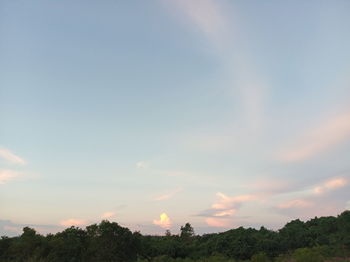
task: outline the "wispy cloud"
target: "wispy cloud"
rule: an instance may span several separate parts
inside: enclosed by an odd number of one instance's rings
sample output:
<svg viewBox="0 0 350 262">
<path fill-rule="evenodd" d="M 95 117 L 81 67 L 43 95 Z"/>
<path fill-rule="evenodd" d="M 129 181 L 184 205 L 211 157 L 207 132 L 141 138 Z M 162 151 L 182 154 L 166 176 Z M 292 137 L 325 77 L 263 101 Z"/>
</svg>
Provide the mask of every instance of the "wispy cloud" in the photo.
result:
<svg viewBox="0 0 350 262">
<path fill-rule="evenodd" d="M 312 202 L 300 199 L 297 199 L 293 200 L 281 203 L 278 206 L 278 208 L 284 209 L 295 208 L 305 208 L 310 207 L 314 205 Z"/>
<path fill-rule="evenodd" d="M 14 164 L 21 165 L 25 165 L 26 163 L 26 161 L 22 158 L 16 155 L 12 152 L 9 150 L 4 148 L 0 148 L 0 157 L 4 159 L 8 162 Z"/>
<path fill-rule="evenodd" d="M 321 184 L 316 186 L 313 188 L 313 192 L 316 194 L 322 194 L 327 192 L 332 191 L 345 186 L 348 184 L 348 180 L 345 178 L 333 178 Z"/>
<path fill-rule="evenodd" d="M 178 193 L 182 191 L 182 188 L 178 188 L 174 190 L 164 194 L 158 196 L 154 198 L 155 201 L 159 201 L 166 200 L 173 197 L 174 196 Z"/>
<path fill-rule="evenodd" d="M 156 225 L 157 225 L 165 229 L 169 229 L 171 227 L 172 223 L 171 219 L 170 218 L 166 213 L 162 213 L 159 220 L 153 220 L 153 224 Z"/>
<path fill-rule="evenodd" d="M 74 226 L 83 226 L 88 224 L 88 221 L 84 219 L 71 218 L 66 220 L 60 221 L 60 225 L 67 227 Z"/>
<path fill-rule="evenodd" d="M 205 221 L 209 226 L 218 227 L 229 227 L 233 225 L 233 217 L 235 217 L 238 211 L 243 203 L 251 201 L 256 200 L 258 196 L 253 194 L 240 195 L 232 197 L 230 197 L 220 192 L 216 193 L 216 195 L 219 199 L 211 205 L 211 208 L 203 211 L 196 216 L 206 217 Z"/>
<path fill-rule="evenodd" d="M 225 17 L 222 12 L 222 8 L 217 1 L 207 0 L 176 0 L 171 3 L 186 14 L 190 21 L 195 26 L 211 40 L 216 42 L 220 40 L 219 38 L 223 36 L 225 32 L 225 28 L 226 24 Z"/>
<path fill-rule="evenodd" d="M 241 195 L 233 197 L 229 197 L 224 194 L 220 192 L 219 192 L 215 195 L 220 198 L 219 199 L 217 202 L 212 205 L 212 208 L 215 209 L 236 209 L 241 203 L 256 199 L 258 197 L 255 195 L 249 194 L 245 195 Z"/>
<path fill-rule="evenodd" d="M 233 7 L 224 1 L 206 0 L 177 0 L 173 1 L 163 1 L 168 5 L 172 6 L 171 10 L 181 14 L 178 16 L 181 23 L 187 20 L 189 25 L 193 29 L 202 33 L 206 38 L 211 46 L 217 58 L 220 62 L 225 75 L 224 79 L 224 83 L 227 87 L 228 94 L 234 94 L 234 97 L 240 97 L 236 100 L 242 108 L 241 119 L 241 126 L 249 129 L 255 132 L 259 126 L 264 123 L 264 111 L 266 96 L 268 90 L 266 80 L 261 73 L 258 73 L 257 64 L 249 57 L 247 52 L 240 46 L 236 43 L 237 25 L 233 20 L 235 19 L 233 9 L 230 9 L 230 15 L 226 15 L 226 10 Z"/>
<path fill-rule="evenodd" d="M 306 130 L 304 134 L 295 142 L 294 141 L 295 146 L 290 147 L 279 155 L 279 159 L 285 162 L 294 162 L 306 160 L 315 156 L 323 152 L 328 150 L 346 140 L 350 139 L 350 113 L 346 113 L 332 118 L 325 121 L 318 126 L 310 130 Z"/>
<path fill-rule="evenodd" d="M 0 184 L 4 184 L 16 178 L 21 175 L 21 173 L 17 171 L 10 170 L 6 170 L 7 169 L 3 170 L 0 170 Z"/>
<path fill-rule="evenodd" d="M 215 227 L 228 228 L 233 226 L 233 224 L 231 219 L 215 218 L 210 217 L 205 219 L 206 223 L 210 226 Z"/>
<path fill-rule="evenodd" d="M 102 214 L 101 217 L 103 219 L 104 219 L 110 218 L 116 215 L 116 213 L 114 212 L 106 212 Z"/>
</svg>

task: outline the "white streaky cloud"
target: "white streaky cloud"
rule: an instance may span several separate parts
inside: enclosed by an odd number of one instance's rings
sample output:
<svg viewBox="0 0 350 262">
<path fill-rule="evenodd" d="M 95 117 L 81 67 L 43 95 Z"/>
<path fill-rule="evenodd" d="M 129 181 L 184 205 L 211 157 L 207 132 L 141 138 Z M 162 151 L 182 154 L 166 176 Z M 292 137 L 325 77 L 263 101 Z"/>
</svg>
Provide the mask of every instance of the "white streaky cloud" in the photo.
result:
<svg viewBox="0 0 350 262">
<path fill-rule="evenodd" d="M 307 130 L 296 143 L 296 146 L 294 146 L 281 153 L 278 158 L 285 162 L 294 162 L 306 160 L 315 156 L 323 152 L 328 150 L 344 141 L 350 139 L 350 113 L 346 113 L 327 120 L 322 123 L 317 127 L 311 130 Z"/>
<path fill-rule="evenodd" d="M 84 219 L 81 219 L 71 218 L 66 220 L 60 221 L 60 225 L 63 226 L 67 227 L 76 226 L 83 226 L 88 224 L 88 221 Z"/>
<path fill-rule="evenodd" d="M 153 220 L 153 224 L 161 227 L 162 228 L 167 229 L 171 228 L 172 222 L 170 218 L 166 213 L 162 213 L 159 220 Z"/>
<path fill-rule="evenodd" d="M 0 184 L 4 184 L 16 178 L 21 175 L 21 173 L 16 171 L 10 170 L 0 170 Z"/>
<path fill-rule="evenodd" d="M 312 202 L 300 199 L 296 199 L 294 200 L 289 201 L 282 203 L 281 202 L 278 206 L 278 208 L 284 209 L 295 208 L 305 208 L 310 207 L 314 205 Z"/>
<path fill-rule="evenodd" d="M 183 190 L 180 188 L 178 188 L 174 190 L 165 194 L 163 194 L 154 198 L 155 201 L 159 201 L 166 200 L 173 197 L 174 196 L 181 191 Z"/>
<path fill-rule="evenodd" d="M 214 227 L 218 227 L 225 228 L 232 227 L 232 221 L 229 219 L 219 218 L 215 218 L 209 217 L 211 218 L 206 218 L 205 222 L 210 226 Z"/>
<path fill-rule="evenodd" d="M 225 17 L 222 13 L 222 9 L 217 1 L 209 0 L 176 0 L 169 2 L 172 4 L 188 17 L 192 24 L 208 37 L 212 41 L 216 42 L 221 41 L 221 37 L 225 35 L 225 30 L 226 24 Z"/>
<path fill-rule="evenodd" d="M 7 162 L 18 165 L 25 165 L 26 163 L 26 161 L 20 157 L 16 155 L 9 150 L 4 148 L 0 148 L 0 157 L 6 160 Z"/>
<path fill-rule="evenodd" d="M 259 74 L 256 68 L 257 64 L 248 56 L 246 51 L 239 48 L 235 42 L 235 37 L 232 32 L 236 25 L 231 21 L 235 18 L 230 11 L 230 17 L 224 11 L 228 8 L 223 1 L 209 0 L 176 0 L 170 2 L 172 4 L 187 17 L 190 25 L 201 32 L 208 39 L 214 50 L 218 60 L 222 63 L 226 77 L 225 84 L 228 88 L 228 92 L 239 98 L 238 100 L 241 104 L 244 113 L 241 118 L 242 125 L 249 130 L 256 132 L 264 122 L 264 112 L 265 102 L 268 90 L 268 86 L 263 74 Z M 164 1 L 167 5 L 170 1 Z M 183 21 L 183 17 L 179 17 Z"/>
<path fill-rule="evenodd" d="M 218 201 L 212 205 L 212 208 L 215 209 L 233 209 L 239 204 L 243 202 L 250 201 L 255 199 L 258 197 L 255 195 L 249 194 L 245 195 L 241 195 L 234 197 L 229 197 L 220 192 L 219 192 L 215 195 L 220 198 L 219 201 Z"/>
<path fill-rule="evenodd" d="M 346 186 L 348 183 L 347 179 L 343 178 L 334 178 L 314 187 L 313 189 L 313 193 L 316 194 L 321 194 L 338 189 L 339 188 Z"/>
<path fill-rule="evenodd" d="M 114 212 L 106 212 L 102 214 L 101 217 L 103 219 L 104 219 L 110 218 L 116 215 L 116 213 Z"/>
</svg>

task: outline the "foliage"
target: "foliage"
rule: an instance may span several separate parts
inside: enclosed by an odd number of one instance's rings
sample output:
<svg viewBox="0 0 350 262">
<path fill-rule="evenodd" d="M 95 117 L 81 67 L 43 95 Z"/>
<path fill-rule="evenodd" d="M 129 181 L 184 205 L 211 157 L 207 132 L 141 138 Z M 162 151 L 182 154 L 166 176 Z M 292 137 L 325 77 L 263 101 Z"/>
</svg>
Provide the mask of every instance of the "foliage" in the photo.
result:
<svg viewBox="0 0 350 262">
<path fill-rule="evenodd" d="M 320 262 L 334 257 L 338 259 L 350 256 L 350 211 L 346 211 L 336 217 L 316 217 L 306 222 L 297 219 L 289 222 L 278 231 L 269 230 L 263 227 L 257 229 L 241 227 L 224 232 L 215 234 L 195 235 L 193 227 L 188 223 L 181 227 L 179 234 L 172 234 L 168 231 L 162 236 L 142 235 L 138 232 L 131 232 L 128 228 L 122 227 L 117 223 L 104 220 L 99 224 L 94 224 L 83 229 L 76 227 L 70 227 L 56 234 L 40 235 L 33 228 L 25 227 L 21 235 L 13 238 L 4 236 L 0 238 L 0 262 L 120 262 L 194 262 L 239 262 L 243 261 L 260 262 L 268 262 L 272 261 L 281 262 L 287 261 L 300 262 Z"/>
</svg>

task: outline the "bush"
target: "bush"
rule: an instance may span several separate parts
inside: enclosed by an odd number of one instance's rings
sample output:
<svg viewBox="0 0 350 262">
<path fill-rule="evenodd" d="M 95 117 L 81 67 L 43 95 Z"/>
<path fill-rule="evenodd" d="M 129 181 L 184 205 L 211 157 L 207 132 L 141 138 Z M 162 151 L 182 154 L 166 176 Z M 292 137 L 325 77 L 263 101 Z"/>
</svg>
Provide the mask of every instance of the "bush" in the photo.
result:
<svg viewBox="0 0 350 262">
<path fill-rule="evenodd" d="M 296 261 L 297 262 L 321 262 L 323 261 L 323 257 L 314 249 L 308 248 L 299 248 L 293 253 L 293 257 Z"/>
<path fill-rule="evenodd" d="M 257 254 L 252 256 L 251 261 L 254 262 L 269 262 L 271 261 L 268 256 L 264 253 L 259 253 Z"/>
</svg>

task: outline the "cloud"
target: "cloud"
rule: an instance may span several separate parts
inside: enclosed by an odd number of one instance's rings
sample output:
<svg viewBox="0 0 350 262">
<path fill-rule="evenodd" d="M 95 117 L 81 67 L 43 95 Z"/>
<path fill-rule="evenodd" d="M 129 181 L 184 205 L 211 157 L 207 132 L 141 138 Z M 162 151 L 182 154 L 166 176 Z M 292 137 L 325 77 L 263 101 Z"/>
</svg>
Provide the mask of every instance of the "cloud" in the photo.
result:
<svg viewBox="0 0 350 262">
<path fill-rule="evenodd" d="M 153 220 L 153 224 L 157 225 L 165 229 L 169 229 L 171 227 L 172 223 L 171 219 L 170 219 L 166 213 L 162 213 L 159 220 Z"/>
<path fill-rule="evenodd" d="M 114 212 L 106 212 L 100 216 L 102 217 L 100 218 L 105 219 L 110 218 L 116 215 L 116 213 Z"/>
<path fill-rule="evenodd" d="M 206 220 L 205 220 L 208 225 L 214 227 L 220 227 L 225 228 L 232 227 L 232 221 L 230 219 L 216 218 L 206 218 Z"/>
<path fill-rule="evenodd" d="M 0 157 L 6 160 L 7 162 L 18 165 L 25 165 L 26 163 L 26 161 L 13 153 L 7 149 L 3 148 L 0 148 Z"/>
<path fill-rule="evenodd" d="M 88 221 L 83 219 L 80 219 L 72 218 L 70 219 L 64 220 L 60 222 L 60 225 L 67 227 L 74 226 L 83 226 L 88 224 Z"/>
<path fill-rule="evenodd" d="M 212 41 L 219 41 L 224 34 L 226 25 L 225 16 L 223 15 L 221 6 L 219 5 L 217 1 L 209 0 L 177 0 L 171 2 L 187 16 L 193 25 L 194 25 Z"/>
<path fill-rule="evenodd" d="M 180 188 L 178 188 L 174 190 L 165 194 L 163 194 L 154 198 L 155 201 L 159 201 L 166 200 L 174 196 L 179 192 L 183 190 Z"/>
<path fill-rule="evenodd" d="M 348 182 L 347 179 L 343 178 L 334 178 L 314 187 L 313 189 L 313 193 L 316 194 L 321 194 L 346 186 Z"/>
<path fill-rule="evenodd" d="M 213 204 L 210 209 L 204 210 L 196 216 L 206 217 L 205 221 L 209 226 L 216 227 L 232 227 L 233 223 L 232 218 L 235 217 L 239 209 L 243 203 L 257 199 L 257 196 L 252 194 L 239 195 L 234 197 L 230 197 L 220 192 L 215 195 L 220 199 Z"/>
<path fill-rule="evenodd" d="M 284 209 L 295 208 L 305 208 L 310 207 L 314 205 L 312 202 L 300 199 L 296 199 L 294 200 L 289 201 L 282 203 L 281 202 L 278 206 L 278 208 Z"/>
<path fill-rule="evenodd" d="M 214 216 L 218 217 L 222 217 L 233 216 L 236 212 L 236 210 L 235 209 L 231 209 L 229 210 L 225 210 L 214 213 Z"/>
<path fill-rule="evenodd" d="M 240 203 L 256 199 L 256 196 L 251 194 L 244 195 L 240 195 L 235 197 L 229 197 L 220 192 L 219 192 L 215 195 L 220 198 L 219 199 L 217 202 L 212 205 L 212 208 L 215 209 L 232 209 L 237 208 Z"/>
<path fill-rule="evenodd" d="M 317 127 L 306 131 L 296 142 L 296 146 L 293 146 L 280 154 L 278 158 L 284 162 L 294 162 L 306 160 L 315 156 L 323 152 L 328 150 L 346 140 L 350 139 L 350 113 L 346 113 L 327 120 L 322 123 Z"/>
<path fill-rule="evenodd" d="M 22 233 L 22 228 L 21 226 L 17 226 L 5 225 L 4 227 L 3 225 L 3 230 L 6 231 L 12 232 L 18 234 Z"/>
<path fill-rule="evenodd" d="M 10 170 L 0 170 L 0 184 L 4 184 L 12 180 L 21 175 L 21 173 L 16 171 Z"/>
<path fill-rule="evenodd" d="M 23 232 L 23 228 L 26 227 L 34 228 L 35 230 L 41 234 L 56 233 L 62 230 L 62 226 L 52 225 L 48 225 L 28 224 L 20 224 L 14 223 L 9 220 L 1 220 L 0 218 L 0 236 L 4 235 L 9 236 L 14 236 L 19 235 Z"/>
<path fill-rule="evenodd" d="M 214 50 L 216 57 L 221 62 L 224 75 L 224 83 L 227 87 L 228 94 L 233 94 L 242 108 L 241 118 L 242 126 L 254 132 L 264 123 L 264 111 L 266 96 L 268 90 L 264 75 L 256 70 L 257 64 L 249 56 L 250 53 L 242 48 L 241 44 L 234 40 L 238 37 L 233 34 L 240 31 L 232 32 L 238 25 L 233 21 L 235 18 L 232 8 L 229 15 L 224 11 L 233 6 L 228 6 L 224 1 L 208 0 L 177 0 L 175 1 L 163 1 L 167 4 L 171 3 L 175 7 L 170 10 L 178 10 L 183 16 L 178 17 L 181 22 L 187 19 L 189 25 L 196 30 L 201 32 L 208 40 Z M 221 147 L 231 142 L 221 143 L 221 139 L 216 139 L 206 146 Z"/>
</svg>

